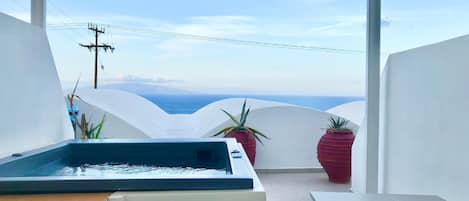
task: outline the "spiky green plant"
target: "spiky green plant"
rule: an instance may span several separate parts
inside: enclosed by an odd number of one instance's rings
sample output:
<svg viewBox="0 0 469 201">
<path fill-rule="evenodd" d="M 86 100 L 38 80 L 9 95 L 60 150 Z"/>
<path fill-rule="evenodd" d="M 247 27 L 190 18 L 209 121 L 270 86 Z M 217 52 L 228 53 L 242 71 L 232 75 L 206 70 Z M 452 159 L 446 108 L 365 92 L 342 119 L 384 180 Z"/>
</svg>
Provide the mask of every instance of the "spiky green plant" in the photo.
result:
<svg viewBox="0 0 469 201">
<path fill-rule="evenodd" d="M 332 115 L 329 119 L 329 123 L 328 127 L 329 129 L 338 130 L 350 130 L 347 126 L 349 122 L 349 121 L 343 118 L 339 117 L 334 118 Z"/>
<path fill-rule="evenodd" d="M 269 137 L 257 130 L 251 127 L 247 126 L 246 127 L 247 118 L 249 114 L 250 110 L 250 108 L 249 107 L 246 111 L 246 101 L 245 99 L 242 108 L 242 109 L 239 121 L 236 117 L 225 110 L 221 109 L 232 121 L 233 125 L 232 125 L 221 130 L 212 136 L 218 136 L 222 134 L 225 137 L 236 131 L 247 131 L 258 141 L 262 144 L 263 144 L 263 142 L 260 138 L 270 139 Z"/>
<path fill-rule="evenodd" d="M 90 121 L 86 119 L 86 118 L 85 114 L 82 114 L 81 117 L 81 121 L 77 123 L 82 133 L 81 137 L 83 138 L 81 139 L 99 139 L 102 129 L 103 125 L 105 121 L 105 116 L 104 114 L 100 122 L 95 126 L 94 127 L 92 122 L 91 124 Z"/>
</svg>

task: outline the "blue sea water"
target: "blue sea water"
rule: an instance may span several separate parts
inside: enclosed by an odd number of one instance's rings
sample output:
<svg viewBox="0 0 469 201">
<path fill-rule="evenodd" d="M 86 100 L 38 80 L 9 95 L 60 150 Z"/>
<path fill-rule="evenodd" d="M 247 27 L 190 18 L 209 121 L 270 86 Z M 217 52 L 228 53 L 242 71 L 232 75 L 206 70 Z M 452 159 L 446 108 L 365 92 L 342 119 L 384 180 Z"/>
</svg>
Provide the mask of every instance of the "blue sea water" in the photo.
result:
<svg viewBox="0 0 469 201">
<path fill-rule="evenodd" d="M 326 110 L 342 104 L 355 101 L 364 100 L 364 97 L 336 96 L 297 96 L 275 95 L 211 95 L 202 95 L 198 94 L 194 95 L 168 95 L 142 94 L 141 96 L 147 99 L 164 110 L 165 111 L 170 114 L 190 114 L 195 112 L 201 108 L 213 102 L 228 98 L 250 98 L 263 100 L 280 102 L 312 108 L 324 111 Z"/>
</svg>

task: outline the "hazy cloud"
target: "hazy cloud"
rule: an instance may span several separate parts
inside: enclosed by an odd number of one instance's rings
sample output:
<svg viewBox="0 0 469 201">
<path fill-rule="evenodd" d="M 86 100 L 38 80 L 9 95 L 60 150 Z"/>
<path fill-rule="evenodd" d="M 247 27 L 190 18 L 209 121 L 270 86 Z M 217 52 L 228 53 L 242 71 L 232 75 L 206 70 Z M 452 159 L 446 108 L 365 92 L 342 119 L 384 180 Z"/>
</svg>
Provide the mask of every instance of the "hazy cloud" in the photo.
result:
<svg viewBox="0 0 469 201">
<path fill-rule="evenodd" d="M 135 75 L 127 74 L 117 74 L 117 75 L 110 77 L 104 78 L 103 81 L 106 82 L 127 82 L 140 83 L 155 84 L 159 84 L 178 83 L 183 82 L 183 80 L 168 79 L 161 77 L 144 77 Z"/>
</svg>

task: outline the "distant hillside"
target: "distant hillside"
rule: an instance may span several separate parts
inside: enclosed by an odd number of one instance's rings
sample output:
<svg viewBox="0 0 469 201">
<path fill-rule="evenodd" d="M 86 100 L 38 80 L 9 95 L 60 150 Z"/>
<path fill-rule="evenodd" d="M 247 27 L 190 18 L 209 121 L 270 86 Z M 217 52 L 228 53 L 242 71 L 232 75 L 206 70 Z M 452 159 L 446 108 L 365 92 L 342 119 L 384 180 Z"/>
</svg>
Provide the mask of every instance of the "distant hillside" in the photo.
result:
<svg viewBox="0 0 469 201">
<path fill-rule="evenodd" d="M 124 82 L 120 83 L 105 84 L 99 87 L 99 88 L 104 89 L 110 89 L 121 90 L 137 94 L 160 94 L 181 95 L 194 94 L 194 92 L 192 92 L 175 88 L 168 87 L 159 85 L 142 83 Z"/>
</svg>

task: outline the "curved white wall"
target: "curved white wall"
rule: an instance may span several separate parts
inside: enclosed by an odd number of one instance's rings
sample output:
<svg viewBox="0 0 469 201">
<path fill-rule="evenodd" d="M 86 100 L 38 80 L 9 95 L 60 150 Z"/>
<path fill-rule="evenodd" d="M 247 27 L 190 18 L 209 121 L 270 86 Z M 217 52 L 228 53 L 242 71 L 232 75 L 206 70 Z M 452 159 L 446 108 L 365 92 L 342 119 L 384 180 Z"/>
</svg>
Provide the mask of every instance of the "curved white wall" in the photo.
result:
<svg viewBox="0 0 469 201">
<path fill-rule="evenodd" d="M 240 115 L 242 105 L 245 99 L 239 98 L 232 98 L 228 99 L 225 99 L 211 103 L 204 107 L 200 109 L 192 115 L 197 126 L 197 133 L 199 133 L 203 136 L 210 136 L 218 131 L 213 129 L 218 127 L 222 124 L 227 122 L 228 118 L 220 109 L 223 109 L 234 115 Z M 266 101 L 254 99 L 247 99 L 247 104 L 251 109 L 252 113 L 253 112 L 261 108 L 269 108 L 279 106 L 285 106 L 289 104 L 287 104 L 269 101 Z"/>
<path fill-rule="evenodd" d="M 94 111 L 96 109 L 101 112 L 106 111 L 106 122 L 103 128 L 103 134 L 109 137 L 120 138 L 142 137 L 148 135 L 148 137 L 164 136 L 164 127 L 169 124 L 165 121 L 168 115 L 162 110 L 144 98 L 127 92 L 114 90 L 102 90 L 84 89 L 80 88 L 76 91 L 84 102 L 79 100 L 77 102 L 80 109 L 80 113 L 88 114 L 92 116 L 95 122 L 99 121 L 102 115 L 101 113 Z M 128 126 L 125 127 L 118 124 L 118 127 L 111 123 L 114 121 L 123 123 L 127 122 Z"/>
<path fill-rule="evenodd" d="M 326 128 L 331 114 L 307 108 L 287 105 L 279 106 L 260 108 L 252 111 L 248 120 L 249 124 L 265 134 L 271 138 L 271 140 L 264 140 L 264 145 L 257 143 L 257 152 L 255 169 L 283 169 L 322 168 L 316 156 L 317 146 L 320 138 L 324 133 Z M 228 119 L 224 123 L 216 127 L 207 133 L 207 137 L 231 123 Z M 349 127 L 355 130 L 358 128 L 355 124 L 350 123 Z"/>
<path fill-rule="evenodd" d="M 112 113 L 107 112 L 107 111 L 89 104 L 87 104 L 79 100 L 75 100 L 75 104 L 79 106 L 80 111 L 79 115 L 80 117 L 82 113 L 86 114 L 87 119 L 91 121 L 95 126 L 99 122 L 104 115 L 106 115 L 105 121 L 103 125 L 102 132 L 100 138 L 148 138 L 148 136 L 141 130 L 137 128 L 133 125 L 120 118 Z M 78 133 L 79 135 L 81 131 L 77 128 Z"/>
<path fill-rule="evenodd" d="M 231 123 L 228 117 L 219 109 L 224 109 L 238 117 L 244 100 L 239 98 L 221 100 L 207 105 L 192 115 L 169 115 L 165 113 L 152 112 L 148 115 L 148 111 L 161 110 L 154 105 L 133 94 L 118 91 L 100 90 L 94 90 L 81 96 L 87 103 L 80 106 L 81 111 L 99 118 L 103 112 L 115 121 L 107 121 L 103 130 L 103 137 L 132 137 L 136 138 L 143 137 L 210 137 L 219 130 Z M 248 99 L 248 105 L 252 108 L 248 121 L 250 125 L 262 131 L 273 140 L 264 140 L 264 145 L 258 144 L 256 168 L 261 169 L 312 168 L 319 168 L 320 165 L 316 158 L 316 145 L 324 132 L 323 128 L 327 127 L 328 121 L 331 114 L 311 109 L 281 103 Z M 152 130 L 158 130 L 159 133 L 147 133 Z M 124 124 L 126 121 L 128 125 L 124 127 L 116 124 Z M 356 125 L 351 123 L 350 127 L 357 129 Z M 122 111 L 132 111 L 131 115 L 125 115 L 131 112 Z M 120 129 L 110 129 L 116 126 Z M 134 122 L 140 123 L 137 127 Z"/>
<path fill-rule="evenodd" d="M 339 116 L 343 117 L 347 119 L 356 124 L 361 124 L 364 118 L 365 112 L 365 101 L 353 101 L 355 102 L 351 102 L 339 105 L 326 111 L 326 112 Z"/>
<path fill-rule="evenodd" d="M 15 18 L 0 13 L 0 23 L 3 27 L 0 31 L 0 43 L 4 48 L 0 48 L 0 109 L 1 113 L 0 120 L 0 157 L 56 143 L 65 139 L 74 137 L 69 119 L 66 111 L 66 107 L 58 77 L 46 34 L 43 30 Z"/>
<path fill-rule="evenodd" d="M 387 193 L 422 194 L 437 194 L 450 201 L 467 201 L 469 197 L 469 174 L 466 173 L 469 168 L 468 146 L 469 136 L 465 128 L 469 111 L 469 78 L 469 36 L 465 36 L 391 55 L 388 60 L 384 77 L 385 82 L 383 115 L 384 123 L 382 130 L 383 145 L 382 178 L 383 191 Z"/>
</svg>

